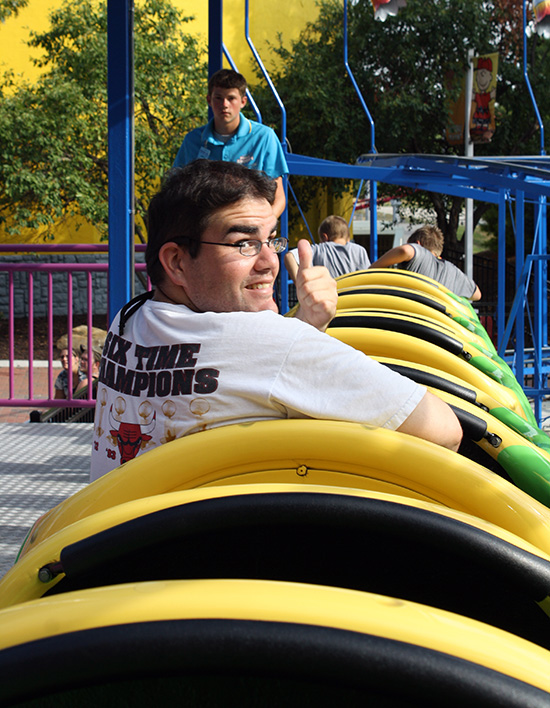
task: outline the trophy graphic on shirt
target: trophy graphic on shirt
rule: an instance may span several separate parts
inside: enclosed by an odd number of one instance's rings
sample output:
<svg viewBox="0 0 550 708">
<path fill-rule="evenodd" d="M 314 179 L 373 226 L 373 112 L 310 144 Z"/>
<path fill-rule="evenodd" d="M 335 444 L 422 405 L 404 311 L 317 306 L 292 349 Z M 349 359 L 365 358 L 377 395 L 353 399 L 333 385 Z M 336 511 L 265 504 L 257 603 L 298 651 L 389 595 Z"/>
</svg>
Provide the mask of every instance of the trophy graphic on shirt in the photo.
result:
<svg viewBox="0 0 550 708">
<path fill-rule="evenodd" d="M 197 398 L 190 401 L 189 408 L 191 413 L 196 416 L 200 419 L 210 410 L 210 404 L 206 399 L 202 398 Z M 205 421 L 200 427 L 201 431 L 202 430 L 206 429 L 207 424 Z"/>
<path fill-rule="evenodd" d="M 98 399 L 100 404 L 99 412 L 99 416 L 96 428 L 97 437 L 101 437 L 105 431 L 101 426 L 104 410 L 107 400 L 106 390 L 103 386 L 100 390 Z"/>
<path fill-rule="evenodd" d="M 160 441 L 163 444 L 171 441 L 177 438 L 175 424 L 172 419 L 176 412 L 176 404 L 171 400 L 167 400 L 162 404 L 161 409 L 165 417 L 164 434 Z"/>
<path fill-rule="evenodd" d="M 141 420 L 141 426 L 143 430 L 147 425 L 151 422 L 150 419 L 153 412 L 153 407 L 149 400 L 144 400 L 138 408 L 138 414 Z M 144 441 L 142 444 L 142 449 L 153 444 L 148 441 Z"/>
</svg>

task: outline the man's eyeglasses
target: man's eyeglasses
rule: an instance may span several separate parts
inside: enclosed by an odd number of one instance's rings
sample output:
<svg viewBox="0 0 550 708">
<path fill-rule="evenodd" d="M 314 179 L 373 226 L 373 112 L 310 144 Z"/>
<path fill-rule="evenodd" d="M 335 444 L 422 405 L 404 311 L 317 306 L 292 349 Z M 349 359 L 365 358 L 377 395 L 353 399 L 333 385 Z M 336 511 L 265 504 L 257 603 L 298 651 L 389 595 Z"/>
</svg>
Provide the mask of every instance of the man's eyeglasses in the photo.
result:
<svg viewBox="0 0 550 708">
<path fill-rule="evenodd" d="M 276 237 L 264 242 L 255 239 L 249 240 L 245 240 L 234 243 L 225 243 L 202 241 L 199 243 L 203 244 L 223 246 L 228 247 L 239 248 L 240 254 L 246 257 L 252 257 L 259 254 L 263 245 L 266 244 L 271 250 L 277 254 L 282 253 L 286 248 L 288 241 L 286 237 Z"/>
</svg>

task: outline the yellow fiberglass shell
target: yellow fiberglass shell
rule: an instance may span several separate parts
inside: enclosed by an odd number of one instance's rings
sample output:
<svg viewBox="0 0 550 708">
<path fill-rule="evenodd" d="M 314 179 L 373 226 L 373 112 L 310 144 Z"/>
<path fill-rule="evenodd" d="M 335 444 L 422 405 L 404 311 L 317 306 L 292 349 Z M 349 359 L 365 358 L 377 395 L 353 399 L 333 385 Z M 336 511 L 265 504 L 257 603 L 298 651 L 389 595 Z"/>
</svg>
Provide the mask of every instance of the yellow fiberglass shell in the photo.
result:
<svg viewBox="0 0 550 708">
<path fill-rule="evenodd" d="M 182 620 L 225 620 L 327 627 L 384 638 L 429 649 L 485 667 L 545 691 L 550 691 L 550 652 L 517 636 L 459 615 L 390 597 L 331 587 L 272 581 L 220 580 L 160 581 L 121 585 L 74 592 L 29 602 L 0 611 L 0 651 L 19 646 L 21 656 L 26 644 L 37 640 L 104 627 Z M 93 676 L 93 660 L 89 669 Z"/>
<path fill-rule="evenodd" d="M 369 293 L 390 294 L 406 299 L 414 298 L 420 295 L 420 300 L 440 309 L 445 309 L 451 315 L 465 318 L 479 325 L 480 321 L 477 315 L 470 305 L 465 303 L 451 295 L 440 290 L 433 291 L 424 289 L 419 289 L 416 281 L 412 283 L 404 275 L 405 281 L 393 282 L 395 280 L 399 280 L 399 276 L 392 276 L 385 272 L 380 273 L 381 278 L 390 279 L 385 282 L 377 282 L 368 279 L 368 271 L 358 275 L 350 276 L 347 282 L 340 279 L 337 283 L 339 297 L 355 295 L 368 295 Z M 356 280 L 355 284 L 351 284 L 352 279 Z M 367 282 L 358 282 L 365 279 Z"/>
<path fill-rule="evenodd" d="M 478 443 L 485 453 L 498 462 L 518 487 L 548 507 L 550 507 L 550 453 L 538 447 L 513 430 L 506 424 L 482 409 L 447 392 L 432 388 L 432 392 L 446 402 L 486 422 L 488 432 L 500 440 L 500 444 L 496 445 L 497 439 L 491 438 L 495 444 L 491 444 L 490 439 L 482 438 Z"/>
<path fill-rule="evenodd" d="M 368 308 L 373 307 L 384 309 L 394 309 L 422 314 L 426 308 L 454 320 L 470 331 L 474 332 L 484 340 L 487 348 L 496 352 L 493 342 L 474 311 L 469 314 L 465 314 L 464 309 L 434 297 L 427 293 L 412 289 L 378 285 L 367 285 L 361 287 L 341 289 L 338 293 L 336 309 Z M 461 307 L 463 303 L 455 303 Z"/>
<path fill-rule="evenodd" d="M 484 334 L 484 329 L 480 324 L 463 317 L 453 318 L 452 314 L 440 303 L 434 303 L 439 306 L 433 307 L 423 302 L 402 297 L 389 293 L 364 292 L 359 294 L 356 289 L 352 289 L 348 292 L 344 291 L 339 293 L 337 303 L 337 311 L 370 310 L 382 310 L 406 313 L 425 317 L 436 321 L 443 325 L 460 327 L 478 335 L 489 349 L 494 348 L 488 339 L 488 334 Z M 295 308 L 287 314 L 295 313 Z"/>
<path fill-rule="evenodd" d="M 457 296 L 443 285 L 435 280 L 421 274 L 399 269 L 386 268 L 370 269 L 341 276 L 337 278 L 337 284 L 338 290 L 343 290 L 371 285 L 398 287 L 414 290 L 425 293 L 452 307 L 456 307 L 463 315 L 469 317 L 476 316 L 468 300 Z"/>
<path fill-rule="evenodd" d="M 424 328 L 438 332 L 455 339 L 461 343 L 464 349 L 475 355 L 477 349 L 490 358 L 500 362 L 502 361 L 494 351 L 487 348 L 486 343 L 478 334 L 472 332 L 448 317 L 442 315 L 442 321 L 415 313 L 396 310 L 365 309 L 339 310 L 329 325 L 333 328 L 337 326 L 363 326 L 367 328 L 371 327 L 368 321 L 382 318 L 388 321 L 388 328 L 401 332 L 400 325 L 415 325 L 420 329 Z M 346 325 L 346 320 L 355 323 Z M 507 372 L 510 368 L 505 364 Z M 421 332 L 417 335 L 422 338 Z M 394 322 L 395 327 L 391 327 Z"/>
<path fill-rule="evenodd" d="M 466 384 L 483 391 L 506 407 L 526 418 L 524 408 L 515 391 L 496 380 L 458 356 L 450 353 L 437 346 L 408 335 L 385 330 L 350 327 L 333 328 L 328 327 L 327 334 L 374 358 L 383 357 L 398 359 L 408 362 L 421 364 L 445 371 L 462 380 Z"/>
<path fill-rule="evenodd" d="M 45 583 L 39 579 L 38 571 L 47 564 L 59 561 L 63 548 L 96 534 L 126 522 L 164 509 L 207 500 L 246 495 L 289 494 L 309 494 L 340 495 L 378 500 L 426 511 L 444 517 L 456 520 L 468 526 L 485 532 L 519 548 L 550 562 L 550 555 L 518 536 L 496 525 L 471 515 L 438 504 L 387 493 L 356 489 L 313 485 L 262 483 L 200 488 L 156 495 L 126 502 L 93 514 L 71 524 L 50 536 L 27 553 L 0 579 L 0 608 L 39 598 L 59 581 L 62 575 L 56 577 Z"/>
<path fill-rule="evenodd" d="M 461 396 L 457 391 L 447 391 L 460 397 L 478 407 L 485 407 L 492 416 L 500 420 L 517 433 L 542 449 L 550 453 L 550 438 L 547 433 L 507 407 L 480 389 L 447 372 L 415 362 L 411 363 L 406 361 L 389 357 L 373 357 L 378 361 L 396 370 L 403 375 L 425 385 L 445 391 L 445 385 L 461 387 L 466 389 Z M 429 381 L 434 377 L 438 378 L 441 386 L 435 381 Z"/>
<path fill-rule="evenodd" d="M 406 434 L 365 425 L 329 420 L 276 420 L 220 427 L 176 440 L 145 453 L 109 473 L 75 494 L 41 517 L 32 528 L 22 549 L 24 555 L 45 539 L 68 525 L 100 511 L 129 501 L 164 493 L 207 486 L 271 483 L 334 486 L 392 493 L 437 503 L 482 518 L 523 538 L 546 553 L 550 551 L 550 510 L 508 482 L 490 473 L 483 467 L 445 448 Z"/>
</svg>

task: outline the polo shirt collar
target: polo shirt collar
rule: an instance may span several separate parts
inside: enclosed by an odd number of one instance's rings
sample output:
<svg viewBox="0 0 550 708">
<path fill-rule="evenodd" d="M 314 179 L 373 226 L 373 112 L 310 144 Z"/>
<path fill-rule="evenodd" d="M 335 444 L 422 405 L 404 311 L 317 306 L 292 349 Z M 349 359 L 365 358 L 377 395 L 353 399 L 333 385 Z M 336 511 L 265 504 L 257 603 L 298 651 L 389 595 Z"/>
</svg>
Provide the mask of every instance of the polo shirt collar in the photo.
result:
<svg viewBox="0 0 550 708">
<path fill-rule="evenodd" d="M 224 143 L 215 137 L 214 130 L 214 119 L 211 119 L 206 125 L 203 131 L 201 140 L 204 142 L 210 142 L 214 144 L 223 145 Z M 241 138 L 247 135 L 251 132 L 252 128 L 251 122 L 241 113 L 240 118 L 239 126 L 236 133 L 234 134 L 229 142 L 231 142 L 236 138 Z"/>
</svg>

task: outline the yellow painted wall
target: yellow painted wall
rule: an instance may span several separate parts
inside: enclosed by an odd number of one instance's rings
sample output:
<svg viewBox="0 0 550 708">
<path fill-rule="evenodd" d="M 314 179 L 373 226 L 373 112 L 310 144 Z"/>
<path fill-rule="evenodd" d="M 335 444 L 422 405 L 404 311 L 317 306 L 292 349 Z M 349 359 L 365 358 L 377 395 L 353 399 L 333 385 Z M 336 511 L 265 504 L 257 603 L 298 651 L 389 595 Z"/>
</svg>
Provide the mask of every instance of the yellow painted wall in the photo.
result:
<svg viewBox="0 0 550 708">
<path fill-rule="evenodd" d="M 284 0 L 278 3 L 271 0 L 249 0 L 250 35 L 264 62 L 268 64 L 267 41 L 275 42 L 280 32 L 286 44 L 298 36 L 308 20 L 313 19 L 317 14 L 315 0 Z M 34 80 L 38 70 L 32 64 L 31 59 L 38 56 L 37 50 L 30 50 L 26 44 L 31 30 L 39 32 L 47 29 L 49 13 L 62 4 L 61 0 L 30 0 L 29 5 L 15 17 L 11 17 L 4 23 L 0 23 L 0 69 L 12 69 L 23 78 Z M 250 78 L 252 54 L 246 42 L 244 32 L 245 0 L 225 0 L 223 12 L 224 32 L 224 41 L 239 70 Z M 206 41 L 208 33 L 208 0 L 173 0 L 173 4 L 188 16 L 194 16 L 195 20 L 184 27 L 186 32 L 201 34 Z"/>
<path fill-rule="evenodd" d="M 12 70 L 23 80 L 34 81 L 39 70 L 31 60 L 39 56 L 39 51 L 30 49 L 26 43 L 30 37 L 30 31 L 40 32 L 48 29 L 50 12 L 62 4 L 61 0 L 30 0 L 29 4 L 15 17 L 8 18 L 4 23 L 0 23 L 0 71 Z M 315 0 L 284 0 L 278 3 L 271 0 L 249 0 L 249 30 L 250 36 L 263 62 L 269 70 L 271 62 L 267 49 L 267 42 L 276 42 L 278 33 L 282 35 L 285 44 L 296 38 L 307 22 L 316 16 Z M 224 42 L 239 71 L 253 83 L 253 56 L 245 37 L 245 0 L 225 0 L 223 12 Z M 200 34 L 207 42 L 208 32 L 208 0 L 173 0 L 174 4 L 187 16 L 194 16 L 195 20 L 185 25 L 184 32 Z M 94 228 L 86 224 L 76 231 L 74 219 L 68 219 L 57 228 L 56 242 L 77 243 L 97 242 L 99 238 Z M 0 243 L 43 243 L 42 232 L 33 230 L 16 236 L 10 236 L 0 229 Z"/>
</svg>

